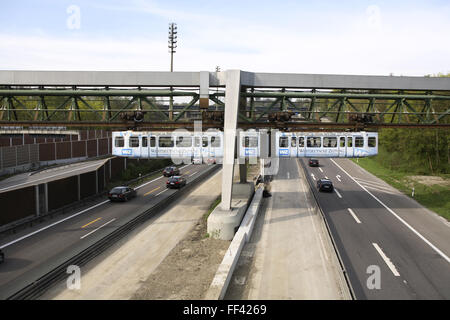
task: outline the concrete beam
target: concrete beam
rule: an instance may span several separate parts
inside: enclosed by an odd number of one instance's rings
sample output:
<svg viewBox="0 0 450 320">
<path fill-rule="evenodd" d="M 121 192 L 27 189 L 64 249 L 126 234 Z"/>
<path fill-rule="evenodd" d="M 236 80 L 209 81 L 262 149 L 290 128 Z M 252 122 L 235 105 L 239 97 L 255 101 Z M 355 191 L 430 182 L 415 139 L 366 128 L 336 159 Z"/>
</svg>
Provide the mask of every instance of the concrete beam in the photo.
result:
<svg viewBox="0 0 450 320">
<path fill-rule="evenodd" d="M 198 87 L 200 84 L 200 72 L 149 72 L 133 71 L 129 72 L 125 71 L 0 71 L 0 85 L 33 85 L 52 86 L 56 85 L 79 86 L 175 86 Z"/>
<path fill-rule="evenodd" d="M 201 84 L 205 82 L 208 77 L 209 87 L 226 86 L 227 72 L 210 72 L 206 71 L 196 72 L 171 72 L 111 71 L 0 71 L 0 85 L 69 86 L 113 86 L 135 87 L 139 86 L 148 87 L 169 87 L 173 86 L 190 87 L 205 87 Z M 241 85 L 248 87 L 271 88 L 306 88 L 329 89 L 387 89 L 410 90 L 450 90 L 450 78 L 434 77 L 419 77 L 360 75 L 312 74 L 278 73 L 265 73 L 241 72 Z"/>
<path fill-rule="evenodd" d="M 419 90 L 450 90 L 450 78 L 428 77 L 381 76 L 320 74 L 305 74 L 283 73 L 262 73 L 242 72 L 241 85 L 251 87 L 307 88 L 326 89 L 386 89 Z"/>
</svg>

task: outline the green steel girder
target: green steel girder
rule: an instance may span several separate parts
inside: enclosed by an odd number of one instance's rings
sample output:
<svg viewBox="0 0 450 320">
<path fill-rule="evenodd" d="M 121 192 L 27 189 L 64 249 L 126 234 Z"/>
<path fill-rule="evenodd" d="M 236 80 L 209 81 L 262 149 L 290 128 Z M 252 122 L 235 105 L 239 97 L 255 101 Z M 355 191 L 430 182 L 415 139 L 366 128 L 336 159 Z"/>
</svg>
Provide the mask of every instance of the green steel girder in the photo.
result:
<svg viewBox="0 0 450 320">
<path fill-rule="evenodd" d="M 100 124 L 114 122 L 120 123 L 118 117 L 121 112 L 129 110 L 138 110 L 159 114 L 151 121 L 182 122 L 181 117 L 189 110 L 194 110 L 194 118 L 203 111 L 194 105 L 198 102 L 199 94 L 193 91 L 150 90 L 140 88 L 136 89 L 111 89 L 107 87 L 98 90 L 77 88 L 65 89 L 46 89 L 40 87 L 36 89 L 0 89 L 0 121 L 5 120 L 13 122 L 28 121 L 59 121 L 63 119 L 83 123 L 95 120 Z M 428 92 L 424 94 L 399 92 L 395 93 L 350 92 L 343 90 L 339 92 L 309 91 L 266 91 L 260 92 L 251 87 L 251 91 L 245 91 L 241 93 L 241 98 L 250 99 L 250 104 L 239 112 L 239 119 L 248 124 L 266 122 L 266 117 L 270 112 L 275 112 L 274 107 L 279 103 L 276 111 L 288 112 L 297 111 L 304 114 L 309 123 L 319 123 L 321 118 L 326 116 L 336 123 L 343 123 L 348 120 L 343 115 L 349 112 L 356 114 L 371 114 L 375 116 L 378 124 L 388 123 L 407 124 L 414 122 L 421 124 L 440 124 L 450 123 L 450 95 Z M 178 107 L 179 112 L 174 120 L 170 120 L 167 114 L 168 110 L 166 105 L 157 105 L 149 97 L 192 97 L 191 101 Z M 218 98 L 225 96 L 224 92 L 210 93 L 209 99 L 221 108 L 225 108 L 224 102 Z M 101 97 L 102 106 L 96 105 L 88 97 Z M 38 97 L 38 100 L 29 99 L 25 102 L 18 97 Z M 292 102 L 291 98 L 303 98 L 300 104 Z M 271 98 L 275 100 L 259 101 L 255 98 Z M 51 103 L 50 97 L 61 97 Z M 301 106 L 309 102 L 309 106 L 307 110 Z M 89 116 L 93 112 L 95 116 Z"/>
</svg>

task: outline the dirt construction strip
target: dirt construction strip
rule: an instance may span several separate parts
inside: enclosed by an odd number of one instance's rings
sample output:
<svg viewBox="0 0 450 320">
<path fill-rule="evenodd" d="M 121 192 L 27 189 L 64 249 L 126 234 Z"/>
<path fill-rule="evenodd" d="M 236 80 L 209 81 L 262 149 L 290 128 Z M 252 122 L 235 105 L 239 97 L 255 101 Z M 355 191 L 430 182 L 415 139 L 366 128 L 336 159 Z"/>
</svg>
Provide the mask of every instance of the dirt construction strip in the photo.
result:
<svg viewBox="0 0 450 320">
<path fill-rule="evenodd" d="M 152 218 L 144 225 L 136 230 L 98 257 L 84 266 L 81 272 L 81 288 L 77 290 L 68 290 L 64 281 L 41 298 L 45 299 L 118 299 L 122 300 L 131 299 L 201 299 L 209 286 L 230 242 L 206 238 L 206 223 L 202 217 L 208 210 L 212 202 L 220 195 L 221 170 L 179 201 L 167 211 Z"/>
</svg>

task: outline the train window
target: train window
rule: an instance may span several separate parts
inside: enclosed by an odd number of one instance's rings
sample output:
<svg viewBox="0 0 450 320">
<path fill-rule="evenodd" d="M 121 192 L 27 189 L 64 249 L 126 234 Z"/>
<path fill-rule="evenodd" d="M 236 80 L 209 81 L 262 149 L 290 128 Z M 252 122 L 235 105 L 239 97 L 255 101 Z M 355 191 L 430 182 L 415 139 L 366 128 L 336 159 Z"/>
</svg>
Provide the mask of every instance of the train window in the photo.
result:
<svg viewBox="0 0 450 320">
<path fill-rule="evenodd" d="M 337 145 L 337 138 L 335 137 L 324 137 L 323 140 L 323 147 L 328 148 L 335 148 Z"/>
<path fill-rule="evenodd" d="M 148 137 L 142 137 L 142 147 L 147 147 L 148 145 Z"/>
<path fill-rule="evenodd" d="M 202 147 L 208 147 L 209 143 L 208 142 L 208 137 L 202 137 Z"/>
<path fill-rule="evenodd" d="M 340 147 L 345 147 L 345 137 L 340 137 Z"/>
<path fill-rule="evenodd" d="M 174 146 L 174 142 L 172 137 L 170 136 L 163 136 L 159 137 L 159 147 L 172 147 Z"/>
<path fill-rule="evenodd" d="M 291 147 L 296 147 L 297 138 L 294 136 L 292 137 L 291 138 Z"/>
<path fill-rule="evenodd" d="M 150 136 L 150 147 L 155 147 L 156 145 L 156 139 L 153 135 L 151 138 Z"/>
<path fill-rule="evenodd" d="M 298 146 L 303 148 L 304 146 L 304 137 L 299 137 L 299 141 Z"/>
<path fill-rule="evenodd" d="M 251 136 L 251 137 L 246 136 L 245 138 L 244 136 L 243 144 L 244 144 L 243 146 L 247 148 L 249 147 L 251 148 L 258 147 L 258 138 L 256 137 Z"/>
<path fill-rule="evenodd" d="M 124 138 L 120 136 L 118 137 L 116 137 L 115 140 L 115 147 L 124 147 Z"/>
<path fill-rule="evenodd" d="M 347 145 L 348 147 L 352 147 L 353 145 L 353 139 L 352 141 L 353 138 L 352 137 L 348 137 L 347 140 Z"/>
<path fill-rule="evenodd" d="M 307 147 L 313 148 L 317 148 L 321 147 L 321 138 L 319 137 L 308 137 L 307 140 Z"/>
<path fill-rule="evenodd" d="M 355 137 L 355 147 L 363 147 L 364 145 L 364 138 L 362 137 Z"/>
<path fill-rule="evenodd" d="M 376 148 L 376 137 L 369 137 L 368 140 L 368 147 L 374 148 L 375 146 Z"/>
<path fill-rule="evenodd" d="M 283 148 L 287 148 L 288 146 L 288 137 L 280 137 L 279 142 L 279 147 Z"/>
<path fill-rule="evenodd" d="M 216 148 L 219 147 L 220 147 L 220 137 L 218 136 L 212 136 L 211 139 L 211 146 Z"/>
<path fill-rule="evenodd" d="M 192 145 L 192 137 L 188 137 L 178 136 L 176 139 L 176 146 L 179 147 L 191 147 Z"/>
<path fill-rule="evenodd" d="M 129 139 L 129 147 L 136 148 L 134 147 L 139 147 L 139 137 L 135 136 L 131 136 Z"/>
</svg>

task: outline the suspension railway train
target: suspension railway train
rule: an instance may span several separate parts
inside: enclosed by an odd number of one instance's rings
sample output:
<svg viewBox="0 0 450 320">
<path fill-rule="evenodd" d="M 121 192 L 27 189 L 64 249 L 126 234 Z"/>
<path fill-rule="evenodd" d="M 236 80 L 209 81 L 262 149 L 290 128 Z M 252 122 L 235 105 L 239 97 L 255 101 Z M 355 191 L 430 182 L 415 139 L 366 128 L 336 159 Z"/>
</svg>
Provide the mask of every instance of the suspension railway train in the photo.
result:
<svg viewBox="0 0 450 320">
<path fill-rule="evenodd" d="M 298 157 L 321 158 L 355 158 L 373 156 L 378 153 L 378 132 L 290 132 L 272 131 L 271 135 L 264 131 L 237 131 L 237 154 L 238 158 L 259 157 L 286 157 L 294 158 Z M 112 153 L 117 156 L 135 158 L 154 158 L 189 159 L 193 161 L 200 159 L 204 162 L 211 161 L 220 163 L 223 156 L 224 133 L 220 131 L 207 132 L 159 132 L 137 131 L 118 131 L 112 133 Z"/>
</svg>

